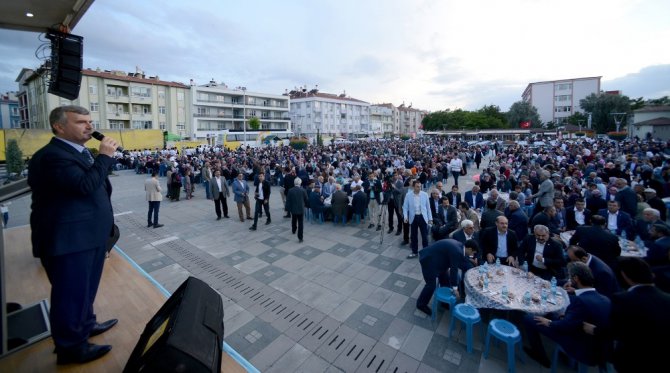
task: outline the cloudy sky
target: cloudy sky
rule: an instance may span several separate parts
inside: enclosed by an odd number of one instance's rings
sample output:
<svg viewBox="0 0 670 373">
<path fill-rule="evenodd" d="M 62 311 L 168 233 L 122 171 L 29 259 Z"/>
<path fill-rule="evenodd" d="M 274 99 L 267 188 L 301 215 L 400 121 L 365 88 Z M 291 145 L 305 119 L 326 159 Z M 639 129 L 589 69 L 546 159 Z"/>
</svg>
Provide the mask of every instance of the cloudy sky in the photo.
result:
<svg viewBox="0 0 670 373">
<path fill-rule="evenodd" d="M 583 77 L 602 76 L 603 90 L 621 89 L 628 97 L 656 98 L 670 94 L 670 21 L 670 0 L 422 0 L 332 0 L 234 1 L 212 0 L 183 1 L 163 0 L 96 0 L 72 33 L 84 36 L 84 67 L 93 69 L 133 71 L 139 66 L 147 75 L 157 75 L 163 80 L 202 84 L 214 79 L 231 87 L 244 86 L 250 91 L 280 94 L 289 89 L 304 85 L 311 89 L 317 85 L 322 92 L 341 93 L 372 103 L 410 104 L 414 107 L 433 111 L 449 108 L 477 109 L 484 105 L 494 104 L 506 111 L 518 99 L 529 82 Z M 0 91 L 17 90 L 15 80 L 22 67 L 36 68 L 41 62 L 34 53 L 42 43 L 38 34 L 0 30 Z"/>
</svg>

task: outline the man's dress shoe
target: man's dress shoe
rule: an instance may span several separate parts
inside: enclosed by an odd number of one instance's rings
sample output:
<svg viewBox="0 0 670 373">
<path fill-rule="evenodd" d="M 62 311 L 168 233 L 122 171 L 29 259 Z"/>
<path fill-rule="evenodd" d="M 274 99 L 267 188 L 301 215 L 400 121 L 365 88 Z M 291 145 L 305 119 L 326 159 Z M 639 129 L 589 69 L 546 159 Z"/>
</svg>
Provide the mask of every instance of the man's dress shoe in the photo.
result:
<svg viewBox="0 0 670 373">
<path fill-rule="evenodd" d="M 112 349 L 112 345 L 99 345 L 87 343 L 84 347 L 78 349 L 59 351 L 57 355 L 57 365 L 74 364 L 81 364 L 95 360 L 105 355 Z"/>
<path fill-rule="evenodd" d="M 96 323 L 89 335 L 91 337 L 96 336 L 105 332 L 117 324 L 118 320 L 119 319 L 111 319 L 102 323 Z"/>
</svg>

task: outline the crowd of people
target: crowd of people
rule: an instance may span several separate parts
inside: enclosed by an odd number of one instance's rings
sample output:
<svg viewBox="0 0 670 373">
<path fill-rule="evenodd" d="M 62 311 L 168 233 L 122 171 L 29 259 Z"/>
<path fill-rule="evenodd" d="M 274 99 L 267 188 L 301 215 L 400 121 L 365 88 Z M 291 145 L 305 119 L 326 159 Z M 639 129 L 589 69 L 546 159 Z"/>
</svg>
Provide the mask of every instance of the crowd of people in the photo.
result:
<svg viewBox="0 0 670 373">
<path fill-rule="evenodd" d="M 498 142 L 472 144 L 442 137 L 425 137 L 407 141 L 376 140 L 308 147 L 299 151 L 287 146 L 231 149 L 203 146 L 180 153 L 175 150 L 132 152 L 118 156 L 118 163 L 139 173 L 156 171 L 167 179 L 168 199 L 179 202 L 181 192 L 191 199 L 196 185 L 203 185 L 206 198 L 214 200 L 217 219 L 228 217 L 227 200 L 232 189 L 240 221 L 253 220 L 252 231 L 264 211 L 270 225 L 269 194 L 274 189 L 280 193 L 286 218 L 291 218 L 292 231 L 302 243 L 304 218 L 354 225 L 402 236 L 401 245 L 409 245 L 408 259 L 420 258 L 427 286 L 417 302 L 417 308 L 428 315 L 433 312 L 427 305 L 438 278 L 458 291 L 462 286 L 454 275 L 444 276 L 451 261 L 455 271 L 498 260 L 503 264 L 518 267 L 525 263 L 531 272 L 546 280 L 554 278 L 576 297 L 565 313 L 572 318 L 570 323 L 549 316 L 524 321 L 533 342 L 537 340 L 536 331 L 562 344 L 596 333 L 618 339 L 617 348 L 630 348 L 632 332 L 625 335 L 616 330 L 623 309 L 667 329 L 668 322 L 658 316 L 658 310 L 670 311 L 670 231 L 666 222 L 667 210 L 663 198 L 670 196 L 670 161 L 666 143 L 635 139 L 619 142 L 604 140 L 555 140 L 543 147 L 514 144 L 504 146 Z M 658 292 L 658 309 L 629 310 L 628 297 L 617 295 L 625 288 L 639 288 L 652 285 Z M 633 240 L 647 251 L 642 259 L 621 257 L 620 238 Z M 527 352 L 543 365 L 549 364 L 544 352 L 534 344 Z M 598 304 L 585 313 L 572 313 L 583 305 L 578 299 Z M 253 182 L 255 207 L 252 215 L 249 201 L 251 194 L 247 182 Z M 654 348 L 650 347 L 642 356 L 655 362 Z M 575 231 L 568 243 L 561 239 L 561 232 Z M 475 184 L 466 191 L 463 177 L 470 177 Z M 584 359 L 591 363 L 596 352 L 591 350 Z M 564 349 L 574 357 L 584 357 L 570 348 Z M 580 298 L 590 292 L 598 293 L 598 297 Z M 625 364 L 620 361 L 617 369 L 626 370 Z"/>
</svg>

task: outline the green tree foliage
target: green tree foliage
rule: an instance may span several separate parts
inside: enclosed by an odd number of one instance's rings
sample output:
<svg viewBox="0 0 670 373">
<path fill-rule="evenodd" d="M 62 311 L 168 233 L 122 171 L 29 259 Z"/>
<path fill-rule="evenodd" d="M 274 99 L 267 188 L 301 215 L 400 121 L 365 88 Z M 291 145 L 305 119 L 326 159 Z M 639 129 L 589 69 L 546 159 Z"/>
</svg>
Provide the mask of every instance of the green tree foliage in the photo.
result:
<svg viewBox="0 0 670 373">
<path fill-rule="evenodd" d="M 23 155 L 18 143 L 15 139 L 10 139 L 7 141 L 6 156 L 6 165 L 8 174 L 11 176 L 12 174 L 21 175 L 25 165 Z"/>
<path fill-rule="evenodd" d="M 539 128 L 543 126 L 536 108 L 529 103 L 524 101 L 520 101 L 513 103 L 507 114 L 508 124 L 513 128 L 520 128 L 520 122 L 531 121 L 531 126 L 535 128 Z"/>
<path fill-rule="evenodd" d="M 578 126 L 580 125 L 580 121 L 583 128 L 587 128 L 588 119 L 588 115 L 580 112 L 575 112 L 570 116 L 566 118 L 567 122 L 570 124 Z"/>
<path fill-rule="evenodd" d="M 670 99 L 667 95 L 657 99 L 649 99 L 646 103 L 647 106 L 670 106 Z"/>
<path fill-rule="evenodd" d="M 599 93 L 601 94 L 592 94 L 581 100 L 580 101 L 580 108 L 587 112 L 592 114 L 592 129 L 599 133 L 603 133 L 616 130 L 616 126 L 614 118 L 610 113 L 631 113 L 631 101 L 627 96 Z"/>
<path fill-rule="evenodd" d="M 323 140 L 319 129 L 317 129 L 317 133 L 316 142 L 317 146 L 323 146 Z"/>
<path fill-rule="evenodd" d="M 257 130 L 260 128 L 261 124 L 260 120 L 256 117 L 253 117 L 248 120 L 249 128 L 253 130 Z"/>
<path fill-rule="evenodd" d="M 486 106 L 478 111 L 474 112 L 458 109 L 453 111 L 449 110 L 440 111 L 429 114 L 425 117 L 422 122 L 424 130 L 429 131 L 458 131 L 463 129 L 468 130 L 491 128 L 503 128 L 508 127 L 503 115 L 497 106 Z"/>
</svg>

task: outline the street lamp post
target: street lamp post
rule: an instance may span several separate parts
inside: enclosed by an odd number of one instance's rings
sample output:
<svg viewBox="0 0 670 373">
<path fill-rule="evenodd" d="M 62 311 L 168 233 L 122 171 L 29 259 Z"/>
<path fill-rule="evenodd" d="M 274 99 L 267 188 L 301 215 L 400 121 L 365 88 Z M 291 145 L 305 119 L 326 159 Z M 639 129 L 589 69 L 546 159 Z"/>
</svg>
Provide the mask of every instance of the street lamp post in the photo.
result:
<svg viewBox="0 0 670 373">
<path fill-rule="evenodd" d="M 245 146 L 246 144 L 247 139 L 246 134 L 246 87 L 241 87 L 241 88 L 243 92 L 243 141 L 242 145 Z"/>
</svg>

